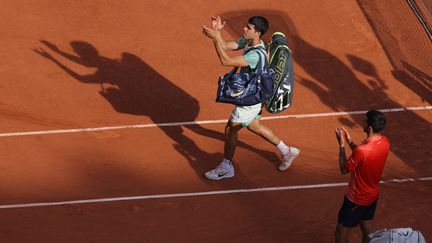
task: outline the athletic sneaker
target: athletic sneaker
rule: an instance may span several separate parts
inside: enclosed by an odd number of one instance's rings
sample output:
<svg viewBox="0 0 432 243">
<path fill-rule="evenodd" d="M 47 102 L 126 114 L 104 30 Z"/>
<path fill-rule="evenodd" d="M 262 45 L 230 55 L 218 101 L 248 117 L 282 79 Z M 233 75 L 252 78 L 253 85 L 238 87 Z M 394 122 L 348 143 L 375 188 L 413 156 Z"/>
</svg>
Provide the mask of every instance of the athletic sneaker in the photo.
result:
<svg viewBox="0 0 432 243">
<path fill-rule="evenodd" d="M 293 147 L 289 147 L 289 153 L 285 155 L 282 155 L 282 164 L 277 168 L 281 171 L 284 171 L 288 169 L 291 165 L 294 159 L 299 155 L 300 151 L 299 149 Z"/>
<path fill-rule="evenodd" d="M 205 173 L 206 178 L 212 180 L 220 180 L 226 178 L 230 178 L 234 177 L 235 173 L 234 172 L 234 168 L 232 165 L 223 162 L 214 169 Z"/>
</svg>

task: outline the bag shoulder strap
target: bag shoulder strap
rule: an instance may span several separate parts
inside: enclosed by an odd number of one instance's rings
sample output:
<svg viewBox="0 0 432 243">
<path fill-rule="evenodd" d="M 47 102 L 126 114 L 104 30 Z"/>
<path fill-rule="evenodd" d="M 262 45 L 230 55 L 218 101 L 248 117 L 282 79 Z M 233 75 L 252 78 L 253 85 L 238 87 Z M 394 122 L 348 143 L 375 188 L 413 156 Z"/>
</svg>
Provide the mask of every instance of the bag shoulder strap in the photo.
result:
<svg viewBox="0 0 432 243">
<path fill-rule="evenodd" d="M 268 69 L 268 67 L 267 52 L 265 48 L 261 46 L 257 47 L 253 47 L 253 49 L 257 50 L 257 52 L 260 52 L 263 54 L 261 55 L 258 53 L 258 60 L 257 67 L 260 67 L 257 72 L 256 74 L 259 75 L 263 72 L 261 71 Z M 264 63 L 262 60 L 262 56 L 264 56 Z"/>
<path fill-rule="evenodd" d="M 264 57 L 267 57 L 267 53 L 265 48 L 261 46 L 257 46 L 259 47 L 252 47 L 243 53 L 243 55 L 247 54 L 248 53 L 251 51 L 255 50 L 262 53 Z M 258 54 L 259 59 L 258 60 L 257 66 L 261 67 L 258 71 L 257 74 L 261 74 L 262 70 L 268 68 L 268 63 L 267 58 L 265 58 L 264 65 L 263 69 L 261 65 L 262 65 L 262 63 L 261 56 L 262 55 Z M 230 72 L 231 75 L 237 72 L 237 71 L 239 67 L 235 66 L 237 67 L 233 67 L 233 68 Z"/>
</svg>

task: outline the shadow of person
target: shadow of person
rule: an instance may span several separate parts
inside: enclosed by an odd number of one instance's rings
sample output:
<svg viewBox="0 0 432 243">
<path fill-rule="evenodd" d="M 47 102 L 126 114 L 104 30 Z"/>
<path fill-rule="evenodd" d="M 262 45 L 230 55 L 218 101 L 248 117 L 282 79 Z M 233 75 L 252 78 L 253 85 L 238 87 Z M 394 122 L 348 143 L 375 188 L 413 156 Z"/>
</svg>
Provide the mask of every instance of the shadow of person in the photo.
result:
<svg viewBox="0 0 432 243">
<path fill-rule="evenodd" d="M 410 18 L 416 18 L 408 14 L 402 19 L 393 19 L 394 14 L 392 11 L 388 11 L 386 7 L 378 1 L 368 0 L 357 0 L 357 3 L 367 20 L 377 39 L 380 43 L 382 48 L 394 70 L 392 70 L 393 77 L 400 81 L 407 88 L 416 93 L 424 101 L 432 104 L 432 67 L 431 63 L 432 43 L 427 35 L 423 32 L 419 32 L 409 24 L 399 25 L 395 25 L 395 21 L 401 21 L 405 22 L 410 21 Z M 411 13 L 411 8 L 403 10 Z M 417 18 L 413 20 L 417 23 Z"/>
<path fill-rule="evenodd" d="M 401 63 L 403 68 L 394 70 L 392 72 L 393 76 L 400 81 L 407 87 L 408 87 L 421 97 L 422 101 L 427 101 L 430 105 L 432 102 L 432 77 L 426 73 L 405 62 L 401 60 Z"/>
<path fill-rule="evenodd" d="M 227 21 L 227 30 L 234 36 L 239 35 L 235 31 L 241 29 L 250 17 L 259 13 L 268 19 L 270 24 L 269 33 L 280 31 L 285 33 L 292 51 L 295 64 L 301 66 L 310 78 L 306 78 L 295 75 L 300 83 L 315 93 L 320 99 L 322 103 L 336 111 L 346 111 L 370 109 L 395 108 L 403 106 L 388 96 L 385 91 L 389 88 L 379 76 L 374 65 L 368 61 L 352 55 L 347 56 L 354 69 L 371 77 L 367 85 L 357 78 L 351 68 L 330 52 L 315 46 L 301 38 L 289 16 L 280 11 L 266 10 L 255 11 L 251 10 L 241 11 L 222 13 L 221 17 Z M 410 134 L 410 129 L 403 129 L 406 124 L 399 121 L 389 121 L 387 133 L 392 143 L 392 151 L 419 174 L 423 174 L 432 169 L 429 163 L 424 163 L 424 156 L 432 156 L 432 152 L 424 146 L 418 145 L 419 153 L 413 153 L 407 146 L 406 141 L 418 144 L 418 136 L 430 141 L 432 136 L 429 122 L 411 111 L 407 110 L 404 113 L 404 121 L 413 123 L 422 134 L 416 135 Z M 350 116 L 354 122 L 343 117 L 338 118 L 341 123 L 350 127 L 359 126 L 362 122 L 362 118 L 358 116 Z M 427 83 L 428 77 L 411 68 L 419 76 Z"/>
<path fill-rule="evenodd" d="M 386 90 L 389 88 L 388 87 L 385 82 L 379 75 L 375 67 L 372 63 L 368 61 L 350 54 L 347 56 L 354 69 L 374 79 L 372 79 L 368 81 L 369 85 L 371 85 L 374 90 Z"/>
<path fill-rule="evenodd" d="M 307 42 L 298 36 L 290 36 L 296 46 L 296 55 L 295 60 L 307 73 L 315 81 L 300 78 L 302 84 L 315 92 L 320 98 L 323 103 L 337 111 L 344 111 L 357 110 L 366 107 L 378 109 L 384 107 L 399 107 L 399 105 L 389 99 L 385 92 L 387 87 L 383 81 L 373 70 L 373 68 L 365 70 L 373 79 L 369 80 L 370 87 L 361 82 L 355 75 L 349 66 L 344 63 L 338 58 L 326 50 L 316 47 Z M 356 62 L 354 66 L 358 66 L 359 57 Z M 347 98 L 348 96 L 353 98 Z"/>
<path fill-rule="evenodd" d="M 79 74 L 59 61 L 43 49 L 33 49 L 37 53 L 53 62 L 72 77 L 83 83 L 92 83 L 100 85 L 100 93 L 111 105 L 117 112 L 128 114 L 147 116 L 170 138 L 174 141 L 173 147 L 186 158 L 196 173 L 204 181 L 208 181 L 202 176 L 211 166 L 203 162 L 218 163 L 223 157 L 221 153 L 210 154 L 204 151 L 190 138 L 184 134 L 184 127 L 200 135 L 224 141 L 224 134 L 203 127 L 198 124 L 184 125 L 168 125 L 174 122 L 193 122 L 197 117 L 200 109 L 198 101 L 179 87 L 161 75 L 136 55 L 129 53 L 122 53 L 120 59 L 112 59 L 101 56 L 94 46 L 84 41 L 71 41 L 70 45 L 76 55 L 62 51 L 53 44 L 44 40 L 43 44 L 53 51 L 67 59 L 82 66 L 96 68 L 95 73 L 84 75 Z M 239 146 L 254 152 L 271 161 L 277 162 L 276 154 L 257 149 L 240 141 Z"/>
</svg>

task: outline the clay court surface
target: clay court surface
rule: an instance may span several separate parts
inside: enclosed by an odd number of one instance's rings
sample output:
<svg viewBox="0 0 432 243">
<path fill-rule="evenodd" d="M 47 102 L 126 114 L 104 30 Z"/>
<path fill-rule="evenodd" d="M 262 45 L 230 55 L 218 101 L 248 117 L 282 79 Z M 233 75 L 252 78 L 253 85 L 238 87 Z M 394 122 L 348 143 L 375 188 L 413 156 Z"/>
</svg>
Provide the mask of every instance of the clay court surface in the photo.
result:
<svg viewBox="0 0 432 243">
<path fill-rule="evenodd" d="M 205 1 L 45 1 L 1 1 L 0 49 L 0 242 L 332 242 L 337 216 L 349 177 L 339 174 L 337 143 L 333 132 L 336 127 L 345 125 L 356 142 L 364 139 L 361 125 L 366 109 L 384 109 L 389 122 L 385 133 L 390 139 L 392 147 L 383 176 L 383 180 L 374 229 L 412 227 L 421 230 L 427 240 L 432 240 L 432 107 L 432 43 L 406 1 L 365 0 Z M 240 140 L 235 159 L 236 177 L 218 182 L 208 181 L 202 175 L 219 164 L 223 155 L 224 125 L 233 106 L 214 102 L 218 78 L 230 69 L 219 64 L 212 42 L 202 35 L 200 25 L 209 24 L 211 15 L 219 15 L 228 22 L 222 35 L 232 40 L 243 34 L 242 29 L 250 15 L 264 15 L 271 23 L 267 41 L 274 30 L 286 33 L 294 56 L 296 77 L 293 107 L 281 114 L 264 113 L 263 123 L 269 126 L 290 145 L 300 148 L 302 152 L 288 171 L 278 173 L 279 156 L 277 149 L 246 130 L 240 132 Z M 353 242 L 359 242 L 360 232 L 358 228 L 353 235 Z"/>
</svg>

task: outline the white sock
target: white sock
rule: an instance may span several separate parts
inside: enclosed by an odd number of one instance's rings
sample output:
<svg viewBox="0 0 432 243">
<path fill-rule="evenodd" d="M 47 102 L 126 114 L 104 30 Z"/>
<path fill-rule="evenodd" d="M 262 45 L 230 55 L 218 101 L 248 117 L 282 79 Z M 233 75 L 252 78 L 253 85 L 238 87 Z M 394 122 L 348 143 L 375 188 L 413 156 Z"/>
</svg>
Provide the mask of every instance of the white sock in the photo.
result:
<svg viewBox="0 0 432 243">
<path fill-rule="evenodd" d="M 231 165 L 230 166 L 232 165 L 232 161 L 224 158 L 223 163 L 227 165 Z"/>
<path fill-rule="evenodd" d="M 286 146 L 282 140 L 281 140 L 279 144 L 277 146 L 278 150 L 279 149 L 282 154 L 282 155 L 286 155 L 286 154 L 290 153 L 289 147 L 287 145 Z"/>
</svg>

